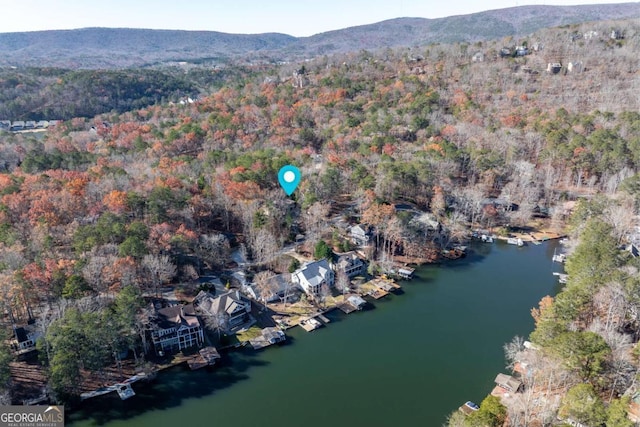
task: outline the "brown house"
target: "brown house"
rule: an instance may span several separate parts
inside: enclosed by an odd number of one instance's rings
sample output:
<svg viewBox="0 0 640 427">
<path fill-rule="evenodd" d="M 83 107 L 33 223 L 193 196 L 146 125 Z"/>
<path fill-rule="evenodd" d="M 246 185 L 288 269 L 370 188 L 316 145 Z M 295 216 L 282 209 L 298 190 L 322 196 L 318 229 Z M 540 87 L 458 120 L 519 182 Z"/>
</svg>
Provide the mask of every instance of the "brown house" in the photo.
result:
<svg viewBox="0 0 640 427">
<path fill-rule="evenodd" d="M 494 380 L 497 385 L 507 391 L 515 393 L 521 390 L 523 386 L 522 382 L 518 379 L 512 376 L 500 373 Z"/>
</svg>

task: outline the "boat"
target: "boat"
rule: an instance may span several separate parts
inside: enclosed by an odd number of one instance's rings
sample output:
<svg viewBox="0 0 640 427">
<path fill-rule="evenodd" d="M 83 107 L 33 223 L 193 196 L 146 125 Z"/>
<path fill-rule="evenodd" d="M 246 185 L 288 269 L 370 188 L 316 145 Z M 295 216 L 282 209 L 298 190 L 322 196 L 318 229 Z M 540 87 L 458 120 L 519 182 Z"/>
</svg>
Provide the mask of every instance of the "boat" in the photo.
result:
<svg viewBox="0 0 640 427">
<path fill-rule="evenodd" d="M 118 394 L 122 400 L 125 400 L 135 395 L 135 393 L 132 388 L 130 383 L 126 383 L 128 384 L 120 384 L 116 385 Z"/>
<path fill-rule="evenodd" d="M 473 402 L 471 401 L 466 401 L 459 409 L 459 411 L 466 415 L 469 415 L 474 412 L 479 410 L 479 406 Z"/>
<path fill-rule="evenodd" d="M 482 241 L 482 242 L 489 243 L 493 243 L 494 241 L 494 236 L 483 234 L 480 237 Z"/>
<path fill-rule="evenodd" d="M 520 238 L 510 237 L 507 239 L 507 243 L 512 245 L 521 246 L 519 247 L 524 246 L 524 243 L 522 239 Z"/>
<path fill-rule="evenodd" d="M 564 284 L 566 284 L 568 280 L 568 275 L 566 274 L 555 272 L 554 271 L 553 275 L 558 277 L 559 283 Z"/>
<path fill-rule="evenodd" d="M 310 332 L 321 327 L 322 325 L 320 322 L 313 317 L 307 319 L 305 319 L 299 322 L 299 325 L 308 332 Z"/>
<path fill-rule="evenodd" d="M 563 263 L 566 261 L 566 255 L 564 254 L 554 254 L 552 258 L 552 259 L 554 262 Z"/>
</svg>

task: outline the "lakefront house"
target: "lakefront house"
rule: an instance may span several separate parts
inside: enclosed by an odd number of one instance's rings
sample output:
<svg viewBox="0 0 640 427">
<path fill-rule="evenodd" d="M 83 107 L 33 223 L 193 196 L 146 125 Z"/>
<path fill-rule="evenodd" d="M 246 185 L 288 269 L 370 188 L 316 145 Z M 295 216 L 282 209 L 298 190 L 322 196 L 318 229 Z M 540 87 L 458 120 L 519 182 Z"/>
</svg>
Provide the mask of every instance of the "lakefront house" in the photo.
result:
<svg viewBox="0 0 640 427">
<path fill-rule="evenodd" d="M 329 287 L 333 286 L 335 277 L 334 273 L 326 259 L 305 263 L 301 268 L 292 273 L 291 279 L 293 284 L 297 285 L 305 292 L 309 295 L 315 297 L 320 295 L 322 287 L 326 284 Z"/>
<path fill-rule="evenodd" d="M 188 305 L 175 305 L 155 310 L 155 315 L 150 324 L 151 337 L 156 354 L 161 355 L 165 353 L 179 351 L 196 346 L 201 346 L 204 341 L 203 330 L 192 303 Z"/>
<path fill-rule="evenodd" d="M 347 277 L 351 278 L 356 276 L 361 275 L 366 272 L 366 265 L 355 253 L 351 252 L 340 255 L 337 260 L 333 265 L 336 272 L 344 272 Z"/>
<path fill-rule="evenodd" d="M 205 317 L 216 319 L 221 331 L 225 333 L 232 333 L 250 324 L 253 320 L 250 314 L 251 310 L 251 304 L 250 300 L 242 296 L 238 290 L 232 290 L 218 296 L 214 296 L 207 292 L 201 291 L 195 298 L 194 302 L 201 314 Z"/>
</svg>

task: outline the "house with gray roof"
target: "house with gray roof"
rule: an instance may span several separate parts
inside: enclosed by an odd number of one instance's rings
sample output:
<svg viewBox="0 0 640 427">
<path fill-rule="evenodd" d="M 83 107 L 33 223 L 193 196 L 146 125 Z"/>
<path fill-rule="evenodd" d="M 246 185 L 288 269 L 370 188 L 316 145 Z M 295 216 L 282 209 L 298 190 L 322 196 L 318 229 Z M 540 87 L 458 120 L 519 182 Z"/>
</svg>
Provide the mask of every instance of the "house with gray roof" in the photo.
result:
<svg viewBox="0 0 640 427">
<path fill-rule="evenodd" d="M 250 314 L 251 308 L 251 304 L 250 300 L 242 296 L 238 290 L 232 290 L 218 296 L 214 296 L 207 292 L 201 291 L 195 298 L 194 303 L 197 307 L 204 317 L 210 317 L 223 320 L 224 327 L 222 329 L 226 333 L 232 333 L 243 327 L 251 322 L 252 318 Z"/>
<path fill-rule="evenodd" d="M 350 235 L 353 243 L 357 245 L 362 246 L 368 245 L 372 235 L 371 231 L 369 226 L 362 224 L 358 224 L 350 228 Z"/>
<path fill-rule="evenodd" d="M 19 131 L 24 130 L 25 124 L 25 122 L 23 121 L 13 121 L 10 128 L 11 131 Z"/>
<path fill-rule="evenodd" d="M 167 352 L 180 351 L 187 348 L 202 345 L 204 341 L 203 331 L 199 320 L 195 312 L 193 304 L 187 305 L 175 305 L 155 310 L 155 315 L 151 320 L 150 324 L 151 336 L 155 351 L 158 355 Z"/>
<path fill-rule="evenodd" d="M 292 283 L 299 286 L 303 291 L 312 296 L 318 296 L 323 285 L 326 284 L 330 287 L 333 286 L 335 277 L 334 273 L 326 259 L 305 263 L 302 267 L 294 272 L 291 277 Z"/>
<path fill-rule="evenodd" d="M 521 381 L 513 376 L 500 373 L 496 377 L 494 381 L 500 387 L 510 392 L 516 393 L 522 389 L 523 385 Z"/>
<path fill-rule="evenodd" d="M 354 252 L 350 252 L 339 255 L 337 260 L 333 266 L 337 273 L 338 272 L 342 271 L 350 278 L 363 274 L 366 270 L 366 265 Z"/>
<path fill-rule="evenodd" d="M 19 327 L 15 325 L 13 327 L 14 335 L 14 339 L 11 343 L 12 349 L 20 353 L 25 353 L 36 349 L 36 343 L 37 339 L 41 337 L 42 334 L 35 327 L 35 325 L 25 325 Z"/>
<path fill-rule="evenodd" d="M 282 274 L 274 275 L 267 279 L 268 282 L 267 287 L 268 291 L 262 290 L 254 283 L 243 287 L 242 290 L 248 296 L 264 303 L 270 303 L 287 300 L 288 302 L 292 302 L 296 300 L 300 293 L 299 289 L 291 283 L 291 273 L 284 273 Z"/>
</svg>

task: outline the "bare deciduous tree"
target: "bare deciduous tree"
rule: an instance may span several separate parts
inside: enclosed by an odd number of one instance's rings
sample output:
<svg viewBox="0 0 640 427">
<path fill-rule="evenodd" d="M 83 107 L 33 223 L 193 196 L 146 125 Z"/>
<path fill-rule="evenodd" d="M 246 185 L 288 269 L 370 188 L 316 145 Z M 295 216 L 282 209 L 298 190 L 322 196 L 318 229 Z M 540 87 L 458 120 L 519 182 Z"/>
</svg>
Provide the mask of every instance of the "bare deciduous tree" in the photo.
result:
<svg viewBox="0 0 640 427">
<path fill-rule="evenodd" d="M 206 263 L 209 268 L 216 268 L 223 267 L 228 262 L 230 254 L 230 246 L 228 238 L 224 234 L 215 233 L 213 234 L 205 234 L 200 236 L 197 248 L 199 257 Z"/>
<path fill-rule="evenodd" d="M 167 283 L 175 277 L 177 269 L 170 259 L 168 255 L 158 255 L 148 254 L 143 257 L 142 262 L 142 266 L 146 274 L 146 278 L 150 287 L 154 290 L 155 294 L 158 295 L 159 287 L 163 284 Z"/>
<path fill-rule="evenodd" d="M 277 287 L 272 280 L 274 273 L 270 271 L 261 271 L 255 275 L 254 280 L 256 286 L 259 292 L 260 296 L 260 300 L 265 303 L 274 296 L 277 291 Z"/>
<path fill-rule="evenodd" d="M 343 296 L 343 301 L 345 298 L 345 294 L 349 292 L 350 288 L 350 280 L 346 273 L 342 270 L 339 270 L 336 275 L 335 284 L 336 289 L 341 292 Z"/>
<path fill-rule="evenodd" d="M 321 236 L 319 235 L 326 224 L 326 220 L 329 213 L 330 207 L 329 203 L 317 202 L 311 205 L 303 215 L 303 219 L 306 230 L 306 236 L 308 241 L 317 241 Z"/>
<path fill-rule="evenodd" d="M 506 367 L 509 369 L 513 369 L 516 362 L 518 362 L 521 354 L 524 349 L 524 339 L 519 336 L 515 336 L 510 342 L 506 343 L 503 347 L 507 364 Z"/>
</svg>

